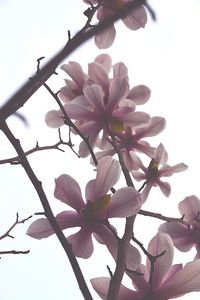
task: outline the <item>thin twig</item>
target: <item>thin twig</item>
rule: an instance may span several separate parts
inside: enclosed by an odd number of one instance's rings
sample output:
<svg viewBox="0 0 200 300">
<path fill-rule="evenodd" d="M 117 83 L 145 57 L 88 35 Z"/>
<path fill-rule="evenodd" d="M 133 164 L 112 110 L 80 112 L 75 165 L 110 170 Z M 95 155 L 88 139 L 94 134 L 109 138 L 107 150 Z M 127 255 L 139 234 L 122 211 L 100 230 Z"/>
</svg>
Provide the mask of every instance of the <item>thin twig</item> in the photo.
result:
<svg viewBox="0 0 200 300">
<path fill-rule="evenodd" d="M 16 216 L 16 220 L 15 221 L 11 226 L 4 234 L 0 236 L 0 240 L 4 239 L 6 237 L 14 238 L 14 237 L 10 235 L 10 233 L 13 229 L 15 227 L 20 224 L 23 224 L 24 223 L 31 218 L 32 218 L 32 215 L 26 218 L 21 220 L 20 222 L 19 220 L 19 216 L 17 212 Z"/>
</svg>

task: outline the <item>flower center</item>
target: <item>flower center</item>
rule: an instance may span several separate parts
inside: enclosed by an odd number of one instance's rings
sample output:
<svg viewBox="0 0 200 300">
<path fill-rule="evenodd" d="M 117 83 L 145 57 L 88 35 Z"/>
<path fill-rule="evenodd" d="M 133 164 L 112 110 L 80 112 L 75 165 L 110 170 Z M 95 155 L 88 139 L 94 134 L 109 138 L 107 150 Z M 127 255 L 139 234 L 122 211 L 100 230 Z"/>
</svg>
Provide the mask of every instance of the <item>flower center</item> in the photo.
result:
<svg viewBox="0 0 200 300">
<path fill-rule="evenodd" d="M 111 6 L 114 11 L 116 11 L 120 9 L 121 9 L 121 7 L 125 4 L 121 1 L 123 0 L 111 0 Z"/>
<path fill-rule="evenodd" d="M 117 133 L 123 132 L 125 128 L 124 129 L 124 125 L 122 121 L 118 120 L 114 119 L 116 120 L 112 120 L 111 123 L 111 130 L 115 132 L 119 132 Z"/>
<path fill-rule="evenodd" d="M 89 222 L 93 221 L 98 218 L 99 215 L 105 211 L 110 204 L 111 200 L 111 196 L 112 195 L 108 194 L 93 202 L 89 201 L 88 202 L 84 209 L 81 212 Z"/>
<path fill-rule="evenodd" d="M 155 160 L 154 158 L 153 158 L 150 163 L 148 167 L 148 176 L 147 180 L 155 180 L 157 176 L 158 172 L 158 164 Z"/>
</svg>

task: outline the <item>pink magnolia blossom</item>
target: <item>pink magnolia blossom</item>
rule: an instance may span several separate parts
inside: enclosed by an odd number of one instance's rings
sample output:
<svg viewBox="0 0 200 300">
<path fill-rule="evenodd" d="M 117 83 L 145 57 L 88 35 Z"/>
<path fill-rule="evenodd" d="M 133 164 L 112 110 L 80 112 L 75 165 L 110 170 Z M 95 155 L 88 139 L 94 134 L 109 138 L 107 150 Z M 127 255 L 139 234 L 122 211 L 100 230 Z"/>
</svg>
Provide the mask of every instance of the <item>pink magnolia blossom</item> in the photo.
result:
<svg viewBox="0 0 200 300">
<path fill-rule="evenodd" d="M 179 250 L 184 252 L 189 251 L 192 247 L 196 247 L 197 252 L 195 257 L 200 259 L 200 200 L 196 196 L 192 195 L 192 196 L 187 197 L 179 203 L 178 207 L 181 214 L 184 220 L 192 224 L 190 225 L 186 225 L 176 222 L 163 223 L 159 228 L 159 231 L 164 232 L 170 235 L 175 245 Z"/>
<path fill-rule="evenodd" d="M 144 275 L 136 275 L 133 273 L 127 273 L 132 280 L 135 290 L 128 289 L 128 288 L 121 284 L 118 300 L 167 300 L 177 298 L 187 293 L 196 291 L 200 291 L 200 260 L 187 263 L 183 268 L 182 264 L 178 264 L 172 265 L 174 250 L 173 243 L 169 235 L 162 233 L 158 233 L 150 242 L 148 248 L 148 252 L 155 256 L 160 254 L 165 251 L 163 255 L 157 258 L 154 267 L 151 277 L 151 264 L 148 258 L 146 266 L 140 265 L 138 271 Z M 101 278 L 95 278 L 91 280 L 94 289 L 102 299 L 106 299 L 110 281 L 110 278 L 103 277 Z"/>
<path fill-rule="evenodd" d="M 92 233 L 100 243 L 105 243 L 112 255 L 116 258 L 117 252 L 117 241 L 113 234 L 105 224 L 108 218 L 118 217 L 123 218 L 128 217 L 137 213 L 141 206 L 141 201 L 140 194 L 134 188 L 128 187 L 119 189 L 112 195 L 107 191 L 118 181 L 120 173 L 120 166 L 118 161 L 111 158 L 113 157 L 106 157 L 99 161 L 97 168 L 96 179 L 89 181 L 86 186 L 85 193 L 86 202 L 82 199 L 81 190 L 78 184 L 71 176 L 63 174 L 56 179 L 56 183 L 54 195 L 59 200 L 65 203 L 73 208 L 73 210 L 63 211 L 56 216 L 56 219 L 62 230 L 67 228 L 80 227 L 80 231 L 71 235 L 67 238 L 71 244 L 75 255 L 79 257 L 86 258 L 90 257 L 93 251 Z M 53 234 L 54 232 L 49 222 L 46 218 L 42 218 L 33 222 L 28 229 L 27 234 L 32 237 L 38 239 L 45 238 Z M 140 262 L 140 256 L 138 250 L 131 245 L 130 252 L 130 258 L 133 254 L 135 261 L 128 265 L 137 266 Z"/>
<path fill-rule="evenodd" d="M 106 54 L 102 54 L 97 56 L 93 62 L 88 64 L 88 74 L 84 73 L 81 66 L 76 62 L 71 61 L 67 64 L 65 64 L 60 68 L 65 71 L 70 78 L 65 80 L 66 85 L 60 89 L 59 97 L 64 104 L 68 103 L 78 96 L 83 96 L 83 90 L 86 85 L 96 84 L 100 85 L 104 92 L 106 97 L 108 97 L 110 85 L 112 80 L 120 77 L 126 77 L 128 82 L 128 70 L 126 66 L 121 62 L 116 63 L 112 66 L 112 62 L 111 57 Z M 137 105 L 143 104 L 148 101 L 151 92 L 149 88 L 144 85 L 139 85 L 130 89 L 127 93 L 127 98 L 132 101 L 132 106 Z M 46 114 L 45 119 L 48 126 L 54 128 L 58 128 L 64 124 L 63 113 L 59 110 L 51 110 Z M 110 71 L 112 67 L 112 76 L 110 78 L 109 75 Z"/>
<path fill-rule="evenodd" d="M 134 128 L 130 126 L 125 126 L 125 130 L 122 132 L 115 132 L 116 139 L 116 143 L 117 147 L 121 152 L 126 166 L 128 170 L 134 170 L 139 168 L 137 161 L 133 160 L 130 154 L 131 151 L 143 153 L 153 159 L 155 148 L 151 147 L 148 142 L 144 141 L 143 138 L 158 135 L 165 127 L 166 122 L 164 118 L 158 117 L 152 117 L 149 122 L 149 124 L 138 128 Z M 115 150 L 108 142 L 108 149 L 95 153 L 97 160 L 107 155 L 115 155 Z"/>
<path fill-rule="evenodd" d="M 180 163 L 174 166 L 170 166 L 166 163 L 168 159 L 168 156 L 166 151 L 163 145 L 161 144 L 155 149 L 155 153 L 148 167 L 145 167 L 139 157 L 137 157 L 132 151 L 130 154 L 132 158 L 136 161 L 143 172 L 137 171 L 133 171 L 131 172 L 134 178 L 138 181 L 144 180 L 146 183 L 144 188 L 142 192 L 142 197 L 143 201 L 147 201 L 146 200 L 152 187 L 155 186 L 153 187 L 159 186 L 159 187 L 163 194 L 167 197 L 169 196 L 171 192 L 171 188 L 169 183 L 168 182 L 164 182 L 160 179 L 163 177 L 168 177 L 173 175 L 174 173 L 181 172 L 187 169 L 187 167 L 184 163 Z"/>
<path fill-rule="evenodd" d="M 144 27 L 147 21 L 147 14 L 145 9 L 141 4 L 138 8 L 131 11 L 124 17 L 123 16 L 122 20 L 126 27 L 132 30 L 136 30 L 140 28 Z M 101 5 L 97 12 L 97 17 L 99 21 L 101 21 L 110 16 L 114 13 L 119 10 L 126 4 L 130 2 L 130 0 L 104 0 L 102 6 Z M 99 33 L 95 35 L 95 44 L 96 44 L 98 48 L 103 49 L 110 47 L 112 45 L 115 38 L 116 32 L 114 25 L 113 23 L 112 25 L 107 28 Z M 98 1 L 94 0 L 91 1 L 83 0 L 85 3 L 90 4 L 92 3 L 93 5 L 98 3 Z"/>
<path fill-rule="evenodd" d="M 125 125 L 130 125 L 136 127 L 141 126 L 149 121 L 149 115 L 143 112 L 135 112 L 134 104 L 131 105 L 125 101 L 129 91 L 129 85 L 126 77 L 119 77 L 112 80 L 109 86 L 108 97 L 105 93 L 101 85 L 95 84 L 85 86 L 83 92 L 84 95 L 75 98 L 69 103 L 65 105 L 65 109 L 69 117 L 78 121 L 82 121 L 78 129 L 88 138 L 91 146 L 94 147 L 99 137 L 99 133 L 103 130 L 101 141 L 107 141 L 107 136 L 109 136 L 109 130 L 113 132 L 119 131 L 123 131 Z M 86 142 L 81 142 L 79 152 L 82 157 L 89 155 L 89 150 L 85 143 Z"/>
</svg>

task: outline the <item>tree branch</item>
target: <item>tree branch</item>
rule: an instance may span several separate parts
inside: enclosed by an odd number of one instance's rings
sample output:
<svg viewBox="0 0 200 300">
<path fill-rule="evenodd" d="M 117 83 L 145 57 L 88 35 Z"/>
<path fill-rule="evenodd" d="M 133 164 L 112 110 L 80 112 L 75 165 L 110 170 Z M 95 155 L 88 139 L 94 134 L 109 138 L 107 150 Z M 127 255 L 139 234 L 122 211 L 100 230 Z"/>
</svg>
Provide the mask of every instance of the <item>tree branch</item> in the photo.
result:
<svg viewBox="0 0 200 300">
<path fill-rule="evenodd" d="M 54 216 L 46 196 L 42 187 L 42 183 L 38 180 L 30 165 L 22 148 L 19 140 L 15 138 L 15 137 L 5 122 L 1 120 L 0 127 L 8 139 L 15 149 L 20 159 L 21 163 L 23 167 L 34 187 L 39 197 L 44 209 L 46 216 L 54 231 L 67 255 L 70 262 L 78 283 L 81 291 L 83 295 L 86 300 L 93 300 L 89 290 L 87 286 L 79 265 L 75 256 L 74 255 L 70 245 L 67 240 L 59 226 Z"/>
</svg>

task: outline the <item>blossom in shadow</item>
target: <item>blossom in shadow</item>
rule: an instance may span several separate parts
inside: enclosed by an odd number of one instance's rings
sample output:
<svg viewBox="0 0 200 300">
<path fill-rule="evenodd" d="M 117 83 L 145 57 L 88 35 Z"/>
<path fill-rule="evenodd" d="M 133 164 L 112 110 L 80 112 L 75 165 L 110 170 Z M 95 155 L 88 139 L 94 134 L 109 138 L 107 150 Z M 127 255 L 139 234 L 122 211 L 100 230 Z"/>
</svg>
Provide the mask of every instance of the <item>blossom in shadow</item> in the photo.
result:
<svg viewBox="0 0 200 300">
<path fill-rule="evenodd" d="M 128 14 L 124 17 L 122 19 L 123 22 L 128 29 L 133 30 L 137 30 L 137 29 L 145 27 L 146 21 L 147 23 L 147 13 L 145 9 L 142 5 L 140 5 L 135 9 L 130 10 Z M 102 21 L 110 16 L 111 16 L 116 12 L 122 8 L 122 7 L 130 2 L 130 0 L 104 0 L 103 2 L 102 0 L 102 4 L 100 7 L 97 11 L 97 17 L 99 21 Z M 116 34 L 114 23 L 107 28 L 103 30 L 95 35 L 95 43 L 98 48 L 103 49 L 110 47 L 113 44 Z M 89 1 L 85 0 L 83 0 L 85 3 L 94 5 L 98 3 L 98 1 L 96 0 Z"/>
<path fill-rule="evenodd" d="M 200 261 L 199 259 L 195 261 L 187 263 L 184 267 L 180 264 L 172 265 L 174 252 L 174 248 L 173 243 L 169 235 L 162 233 L 158 233 L 150 242 L 148 248 L 148 252 L 152 255 L 157 257 L 154 265 L 153 266 L 147 257 L 147 261 L 146 266 L 140 265 L 137 271 L 144 275 L 139 275 L 129 272 L 128 275 L 131 279 L 134 287 L 134 290 L 129 289 L 121 284 L 119 294 L 119 300 L 167 300 L 179 297 L 187 293 L 196 291 L 200 291 L 200 287 L 199 283 L 200 279 Z M 110 281 L 110 278 L 104 277 L 100 278 L 95 278 L 91 280 L 94 289 L 102 299 L 106 299 Z"/>
<path fill-rule="evenodd" d="M 166 151 L 163 145 L 159 143 L 159 145 L 155 150 L 154 156 L 153 157 L 148 167 L 145 167 L 141 160 L 138 156 L 136 156 L 134 152 L 131 152 L 130 154 L 133 160 L 138 163 L 138 165 L 142 171 L 131 171 L 131 172 L 133 176 L 137 181 L 141 181 L 144 180 L 145 184 L 145 186 L 142 192 L 142 197 L 143 201 L 146 201 L 148 197 L 149 193 L 152 188 L 153 187 L 157 187 L 158 185 L 163 194 L 167 197 L 169 196 L 171 192 L 171 188 L 169 183 L 168 182 L 164 182 L 160 179 L 163 177 L 167 177 L 171 176 L 175 173 L 181 172 L 187 169 L 187 166 L 183 163 L 176 164 L 175 166 L 171 166 L 167 164 L 166 163 L 168 159 L 168 156 Z"/>
<path fill-rule="evenodd" d="M 159 231 L 164 232 L 170 235 L 175 245 L 179 250 L 184 252 L 188 251 L 193 247 L 195 247 L 197 252 L 195 258 L 200 258 L 200 200 L 196 196 L 192 195 L 187 197 L 179 203 L 178 207 L 184 221 L 189 222 L 187 223 L 191 225 L 186 225 L 181 223 L 175 222 L 164 223 L 159 227 Z"/>
</svg>

